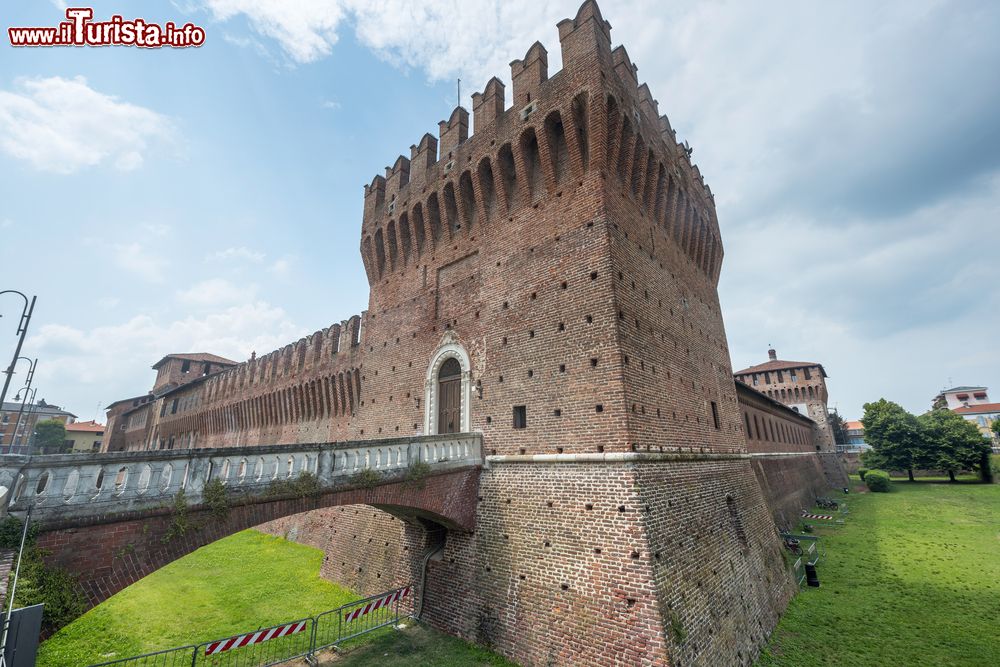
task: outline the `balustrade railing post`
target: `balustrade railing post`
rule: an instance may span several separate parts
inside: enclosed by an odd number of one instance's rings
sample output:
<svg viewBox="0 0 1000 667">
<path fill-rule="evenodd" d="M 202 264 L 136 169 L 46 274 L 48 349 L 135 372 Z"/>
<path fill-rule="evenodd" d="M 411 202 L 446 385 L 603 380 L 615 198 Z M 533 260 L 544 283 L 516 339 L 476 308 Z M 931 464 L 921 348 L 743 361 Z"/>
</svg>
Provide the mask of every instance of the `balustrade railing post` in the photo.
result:
<svg viewBox="0 0 1000 667">
<path fill-rule="evenodd" d="M 192 667 L 196 667 L 197 663 L 198 650 L 199 646 L 195 646 L 193 649 L 192 656 L 192 661 L 191 663 Z"/>
</svg>

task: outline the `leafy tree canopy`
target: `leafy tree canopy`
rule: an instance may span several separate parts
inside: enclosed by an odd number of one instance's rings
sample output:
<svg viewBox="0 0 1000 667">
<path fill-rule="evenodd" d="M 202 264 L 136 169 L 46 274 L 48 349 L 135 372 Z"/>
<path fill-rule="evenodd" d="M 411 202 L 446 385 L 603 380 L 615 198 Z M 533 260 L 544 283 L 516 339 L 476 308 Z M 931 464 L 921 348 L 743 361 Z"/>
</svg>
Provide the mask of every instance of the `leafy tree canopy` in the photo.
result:
<svg viewBox="0 0 1000 667">
<path fill-rule="evenodd" d="M 41 453 L 50 454 L 63 452 L 67 450 L 66 441 L 66 432 L 64 424 L 58 420 L 54 419 L 38 421 L 35 427 L 35 444 L 37 448 Z"/>
</svg>

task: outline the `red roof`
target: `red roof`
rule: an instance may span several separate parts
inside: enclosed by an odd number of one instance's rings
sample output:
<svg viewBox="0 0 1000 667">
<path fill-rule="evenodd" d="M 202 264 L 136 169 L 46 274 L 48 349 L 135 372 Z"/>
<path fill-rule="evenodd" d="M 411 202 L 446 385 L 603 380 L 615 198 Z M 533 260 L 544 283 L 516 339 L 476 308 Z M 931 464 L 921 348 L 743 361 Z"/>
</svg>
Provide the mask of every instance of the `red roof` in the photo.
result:
<svg viewBox="0 0 1000 667">
<path fill-rule="evenodd" d="M 103 433 L 105 429 L 105 425 L 96 423 L 97 422 L 93 420 L 82 422 L 76 422 L 65 425 L 65 431 Z"/>
<path fill-rule="evenodd" d="M 862 430 L 864 429 L 863 425 L 861 421 L 848 421 L 844 423 L 844 430 Z"/>
<path fill-rule="evenodd" d="M 1000 413 L 1000 403 L 985 403 L 976 405 L 957 408 L 953 410 L 955 413 L 962 414 Z"/>
</svg>

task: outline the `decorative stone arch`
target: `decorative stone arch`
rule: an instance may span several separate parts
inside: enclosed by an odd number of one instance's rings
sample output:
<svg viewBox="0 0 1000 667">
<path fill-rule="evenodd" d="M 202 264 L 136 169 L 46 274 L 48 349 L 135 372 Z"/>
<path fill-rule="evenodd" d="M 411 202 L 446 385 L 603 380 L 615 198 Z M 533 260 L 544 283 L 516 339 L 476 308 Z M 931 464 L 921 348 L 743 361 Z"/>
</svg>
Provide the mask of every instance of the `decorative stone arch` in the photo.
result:
<svg viewBox="0 0 1000 667">
<path fill-rule="evenodd" d="M 471 361 L 470 356 L 453 331 L 448 331 L 442 339 L 437 349 L 432 356 L 428 368 L 425 384 L 424 434 L 433 435 L 438 433 L 437 419 L 439 406 L 438 385 L 438 375 L 444 363 L 450 359 L 455 359 L 461 368 L 460 409 L 460 432 L 466 433 L 471 431 L 471 421 L 470 416 L 472 383 L 471 382 Z"/>
</svg>

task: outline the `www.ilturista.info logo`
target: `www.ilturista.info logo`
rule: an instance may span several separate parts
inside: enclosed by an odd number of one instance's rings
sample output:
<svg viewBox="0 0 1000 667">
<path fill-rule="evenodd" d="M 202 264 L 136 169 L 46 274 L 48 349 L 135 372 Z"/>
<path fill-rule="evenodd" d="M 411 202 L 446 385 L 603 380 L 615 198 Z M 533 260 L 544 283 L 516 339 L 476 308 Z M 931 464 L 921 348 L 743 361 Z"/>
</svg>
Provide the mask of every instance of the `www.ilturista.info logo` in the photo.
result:
<svg viewBox="0 0 1000 667">
<path fill-rule="evenodd" d="M 18 47 L 87 46 L 133 46 L 147 48 L 169 47 L 173 48 L 200 47 L 204 42 L 206 37 L 204 29 L 191 23 L 178 26 L 172 21 L 161 25 L 138 18 L 127 20 L 118 14 L 105 21 L 93 22 L 93 8 L 66 8 L 65 13 L 67 20 L 54 27 L 8 27 L 8 34 L 11 46 Z"/>
</svg>

